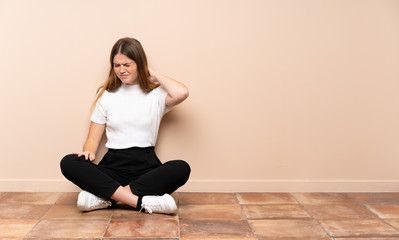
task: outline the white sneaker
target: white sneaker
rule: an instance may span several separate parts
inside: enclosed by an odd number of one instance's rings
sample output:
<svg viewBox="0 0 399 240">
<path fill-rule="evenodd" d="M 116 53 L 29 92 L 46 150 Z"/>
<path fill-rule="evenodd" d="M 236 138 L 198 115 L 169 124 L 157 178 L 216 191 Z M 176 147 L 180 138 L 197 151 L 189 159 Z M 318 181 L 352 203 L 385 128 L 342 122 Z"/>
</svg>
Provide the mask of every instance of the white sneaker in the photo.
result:
<svg viewBox="0 0 399 240">
<path fill-rule="evenodd" d="M 144 208 L 146 212 L 150 214 L 155 213 L 172 214 L 176 214 L 177 212 L 177 207 L 173 197 L 168 194 L 164 194 L 163 196 L 144 196 L 142 199 L 142 209 Z"/>
<path fill-rule="evenodd" d="M 84 211 L 90 211 L 94 210 L 107 208 L 111 206 L 111 201 L 106 200 L 86 191 L 81 191 L 79 194 L 77 202 L 77 206 L 79 210 Z"/>
</svg>

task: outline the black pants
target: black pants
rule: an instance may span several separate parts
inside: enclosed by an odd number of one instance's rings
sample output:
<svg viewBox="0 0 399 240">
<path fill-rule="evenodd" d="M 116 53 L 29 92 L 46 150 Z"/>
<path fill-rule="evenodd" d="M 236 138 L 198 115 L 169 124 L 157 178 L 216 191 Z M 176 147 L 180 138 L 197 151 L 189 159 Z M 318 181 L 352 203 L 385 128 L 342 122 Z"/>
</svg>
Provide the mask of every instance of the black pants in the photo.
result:
<svg viewBox="0 0 399 240">
<path fill-rule="evenodd" d="M 162 195 L 166 193 L 170 194 L 186 183 L 190 174 L 190 167 L 185 161 L 179 160 L 170 161 L 162 164 L 156 155 L 153 147 L 141 148 L 133 147 L 126 149 L 109 149 L 99 164 L 97 165 L 84 158 L 84 156 L 79 157 L 75 154 L 69 154 L 62 159 L 60 164 L 62 172 L 64 176 L 82 189 L 104 198 L 109 199 L 119 186 L 124 186 L 129 185 L 132 193 L 138 196 L 153 195 Z"/>
</svg>

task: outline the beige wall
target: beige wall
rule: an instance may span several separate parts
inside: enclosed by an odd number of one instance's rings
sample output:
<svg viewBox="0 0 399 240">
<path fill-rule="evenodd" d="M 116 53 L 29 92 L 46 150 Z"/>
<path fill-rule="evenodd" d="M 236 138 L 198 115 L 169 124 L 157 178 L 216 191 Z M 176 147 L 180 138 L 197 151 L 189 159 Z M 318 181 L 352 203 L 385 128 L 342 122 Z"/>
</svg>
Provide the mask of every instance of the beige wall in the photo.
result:
<svg viewBox="0 0 399 240">
<path fill-rule="evenodd" d="M 108 69 L 108 56 L 113 43 L 121 37 L 129 36 L 139 39 L 147 52 L 150 64 L 156 70 L 184 82 L 190 89 L 190 98 L 164 118 L 157 147 L 158 156 L 163 160 L 180 158 L 188 161 L 192 167 L 191 180 L 179 191 L 399 191 L 399 0 L 302 0 L 232 0 L 111 1 L 81 0 L 0 0 L 0 56 L 1 87 L 0 102 L 1 145 L 0 191 L 76 191 L 75 187 L 64 179 L 59 170 L 59 161 L 65 154 L 80 150 L 86 136 L 89 122 L 89 110 L 97 88 L 105 79 Z"/>
</svg>

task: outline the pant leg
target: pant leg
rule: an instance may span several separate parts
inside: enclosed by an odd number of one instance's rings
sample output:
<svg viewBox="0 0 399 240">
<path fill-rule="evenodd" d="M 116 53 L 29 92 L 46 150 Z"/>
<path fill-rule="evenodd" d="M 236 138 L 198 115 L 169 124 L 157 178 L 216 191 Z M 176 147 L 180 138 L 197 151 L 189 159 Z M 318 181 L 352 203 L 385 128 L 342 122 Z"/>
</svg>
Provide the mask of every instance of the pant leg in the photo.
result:
<svg viewBox="0 0 399 240">
<path fill-rule="evenodd" d="M 87 160 L 83 157 L 85 156 L 79 157 L 75 154 L 69 154 L 62 159 L 60 163 L 61 170 L 64 176 L 69 180 L 78 186 L 82 189 L 104 198 L 109 199 L 119 186 L 121 185 L 118 181 L 118 176 L 110 171 Z"/>
<path fill-rule="evenodd" d="M 162 195 L 166 193 L 171 194 L 186 183 L 189 177 L 191 170 L 189 164 L 182 160 L 176 160 L 167 162 L 160 166 L 149 171 L 142 175 L 138 178 L 130 183 L 129 185 L 133 193 L 138 196 L 151 195 Z"/>
</svg>

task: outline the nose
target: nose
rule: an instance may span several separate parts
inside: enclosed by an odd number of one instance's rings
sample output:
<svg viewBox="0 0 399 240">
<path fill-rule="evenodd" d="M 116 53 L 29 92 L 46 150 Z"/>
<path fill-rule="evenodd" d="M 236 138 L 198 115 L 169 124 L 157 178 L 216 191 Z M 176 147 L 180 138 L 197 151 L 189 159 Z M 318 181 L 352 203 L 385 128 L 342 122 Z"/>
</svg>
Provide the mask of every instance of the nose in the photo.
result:
<svg viewBox="0 0 399 240">
<path fill-rule="evenodd" d="M 122 64 L 119 69 L 119 70 L 120 73 L 124 73 L 125 72 L 125 68 Z"/>
</svg>

